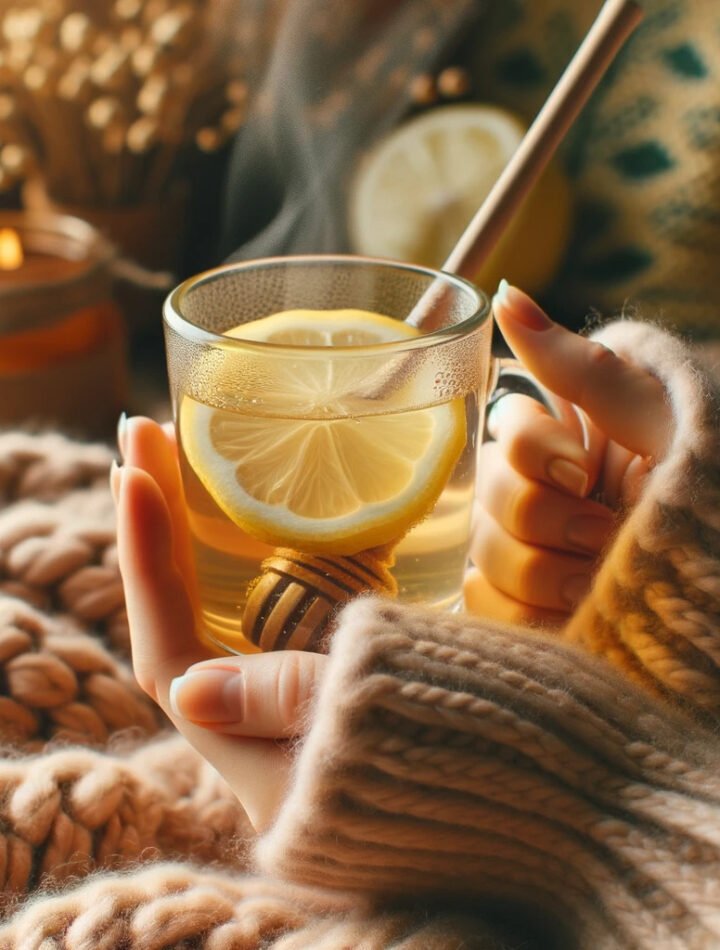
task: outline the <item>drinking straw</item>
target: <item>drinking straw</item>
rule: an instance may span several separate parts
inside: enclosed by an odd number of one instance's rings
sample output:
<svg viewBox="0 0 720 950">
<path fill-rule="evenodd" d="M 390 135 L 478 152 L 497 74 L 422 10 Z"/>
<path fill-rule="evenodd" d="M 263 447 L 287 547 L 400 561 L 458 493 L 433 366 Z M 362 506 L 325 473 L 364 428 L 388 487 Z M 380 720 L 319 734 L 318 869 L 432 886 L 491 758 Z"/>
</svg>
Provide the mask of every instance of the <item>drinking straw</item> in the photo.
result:
<svg viewBox="0 0 720 950">
<path fill-rule="evenodd" d="M 472 280 L 477 274 L 521 204 L 542 173 L 589 97 L 626 40 L 642 19 L 643 10 L 635 0 L 606 0 L 587 34 L 525 135 L 521 143 L 445 261 L 442 270 Z"/>
</svg>

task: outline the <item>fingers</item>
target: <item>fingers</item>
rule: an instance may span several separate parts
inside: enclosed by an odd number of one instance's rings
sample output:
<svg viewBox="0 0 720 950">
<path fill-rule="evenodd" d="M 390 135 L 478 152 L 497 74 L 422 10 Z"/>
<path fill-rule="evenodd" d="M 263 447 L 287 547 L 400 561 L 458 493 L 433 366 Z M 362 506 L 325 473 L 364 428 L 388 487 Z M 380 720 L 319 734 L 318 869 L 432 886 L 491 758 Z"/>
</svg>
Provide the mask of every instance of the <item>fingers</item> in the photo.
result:
<svg viewBox="0 0 720 950">
<path fill-rule="evenodd" d="M 519 540 L 510 534 L 481 507 L 477 515 L 471 550 L 471 559 L 490 584 L 509 598 L 535 607 L 567 614 L 580 602 L 589 589 L 595 560 L 590 557 L 545 549 Z"/>
<path fill-rule="evenodd" d="M 178 715 L 170 701 L 170 686 L 174 678 L 183 676 L 188 667 L 213 658 L 196 640 L 194 615 L 185 581 L 173 559 L 173 527 L 168 506 L 156 482 L 145 470 L 125 467 L 116 470 L 118 521 L 118 556 L 126 597 L 134 671 L 140 685 L 161 706 L 184 736 L 222 775 L 236 794 L 256 830 L 260 831 L 272 822 L 283 797 L 291 765 L 287 751 L 277 743 L 260 738 L 230 737 L 216 734 Z M 244 723 L 249 734 L 252 729 L 250 717 L 260 715 L 249 706 Z"/>
<path fill-rule="evenodd" d="M 172 525 L 172 544 L 173 558 L 193 595 L 195 571 L 193 561 L 185 498 L 178 464 L 176 444 L 172 430 L 144 417 L 131 417 L 125 421 L 123 436 L 119 439 L 125 463 L 143 470 L 149 474 L 157 485 L 167 504 Z"/>
<path fill-rule="evenodd" d="M 593 463 L 590 454 L 575 435 L 571 434 L 563 423 L 552 417 L 539 402 L 526 395 L 513 394 L 502 397 L 493 408 L 488 421 L 488 428 L 514 469 L 525 477 L 552 485 L 579 497 L 585 496 L 594 478 Z"/>
<path fill-rule="evenodd" d="M 465 574 L 463 591 L 465 608 L 471 613 L 477 616 L 517 624 L 541 625 L 545 627 L 560 627 L 567 620 L 567 612 L 555 612 L 520 602 L 504 594 L 491 585 L 477 568 L 472 568 Z"/>
<path fill-rule="evenodd" d="M 327 656 L 296 651 L 282 651 L 273 653 L 211 660 L 193 666 L 181 677 L 173 681 L 171 688 L 171 705 L 176 714 L 218 732 L 262 738 L 286 738 L 299 735 L 303 730 L 308 707 L 318 688 L 327 660 Z"/>
<path fill-rule="evenodd" d="M 614 515 L 608 508 L 591 499 L 579 498 L 545 484 L 533 478 L 533 464 L 528 464 L 529 477 L 525 477 L 499 443 L 488 443 L 482 447 L 479 457 L 480 473 L 477 490 L 477 502 L 508 534 L 521 541 L 547 549 L 590 555 L 596 554 L 606 546 L 614 528 Z M 476 555 L 481 539 L 476 536 L 474 550 Z"/>
<path fill-rule="evenodd" d="M 126 466 L 116 474 L 118 523 L 118 555 L 125 593 L 135 674 L 142 688 L 169 712 L 169 682 L 191 664 L 211 657 L 210 652 L 201 648 L 195 634 L 195 619 L 184 576 L 176 564 L 173 548 L 173 525 L 168 504 L 156 481 L 143 469 Z"/>
<path fill-rule="evenodd" d="M 520 290 L 503 282 L 493 301 L 493 309 L 500 329 L 515 355 L 540 382 L 557 395 L 582 408 L 607 435 L 634 453 L 646 456 L 661 457 L 668 443 L 672 430 L 672 417 L 662 384 L 652 375 L 614 354 L 605 347 L 553 323 L 534 301 Z"/>
</svg>

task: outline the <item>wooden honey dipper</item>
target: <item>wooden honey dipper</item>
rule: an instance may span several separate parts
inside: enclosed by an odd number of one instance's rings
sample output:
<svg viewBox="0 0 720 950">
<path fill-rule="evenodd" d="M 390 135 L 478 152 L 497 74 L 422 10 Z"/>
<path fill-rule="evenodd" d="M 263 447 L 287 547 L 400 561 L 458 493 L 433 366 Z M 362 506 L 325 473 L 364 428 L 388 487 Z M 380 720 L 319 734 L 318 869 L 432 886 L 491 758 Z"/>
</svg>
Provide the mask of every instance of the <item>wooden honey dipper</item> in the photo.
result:
<svg viewBox="0 0 720 950">
<path fill-rule="evenodd" d="M 555 152 L 573 122 L 622 45 L 642 18 L 642 8 L 632 0 L 608 0 L 525 136 L 522 143 L 454 247 L 441 270 L 472 280 Z M 336 610 L 359 593 L 397 593 L 397 585 L 390 571 L 397 542 L 350 556 L 313 555 L 279 547 L 263 562 L 260 575 L 251 585 L 242 621 L 244 636 L 264 651 L 282 649 L 299 649 L 323 652 Z M 417 326 L 433 326 L 435 316 L 442 308 L 441 294 L 432 285 L 410 314 L 407 321 Z"/>
<path fill-rule="evenodd" d="M 394 562 L 394 543 L 345 556 L 308 554 L 285 548 L 278 548 L 262 563 L 260 575 L 251 584 L 242 619 L 243 636 L 265 651 L 289 649 L 323 652 L 325 639 L 331 628 L 334 615 L 338 608 L 360 594 L 369 592 L 394 596 L 397 592 L 397 584 L 390 570 Z"/>
</svg>

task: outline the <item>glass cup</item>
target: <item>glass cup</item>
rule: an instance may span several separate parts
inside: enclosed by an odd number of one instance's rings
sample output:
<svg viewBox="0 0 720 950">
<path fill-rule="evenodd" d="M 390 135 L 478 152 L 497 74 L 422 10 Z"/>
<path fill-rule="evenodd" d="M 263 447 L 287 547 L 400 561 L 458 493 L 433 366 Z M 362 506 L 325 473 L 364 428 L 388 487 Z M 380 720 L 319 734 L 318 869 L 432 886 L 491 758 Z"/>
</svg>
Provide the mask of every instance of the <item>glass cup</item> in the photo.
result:
<svg viewBox="0 0 720 950">
<path fill-rule="evenodd" d="M 348 256 L 308 256 L 259 260 L 220 267 L 188 279 L 168 297 L 163 311 L 170 387 L 197 579 L 197 611 L 202 636 L 229 652 L 292 648 L 322 650 L 338 606 L 367 591 L 448 610 L 460 608 L 470 537 L 477 449 L 492 367 L 490 306 L 486 297 L 471 284 L 455 276 L 412 265 Z"/>
</svg>

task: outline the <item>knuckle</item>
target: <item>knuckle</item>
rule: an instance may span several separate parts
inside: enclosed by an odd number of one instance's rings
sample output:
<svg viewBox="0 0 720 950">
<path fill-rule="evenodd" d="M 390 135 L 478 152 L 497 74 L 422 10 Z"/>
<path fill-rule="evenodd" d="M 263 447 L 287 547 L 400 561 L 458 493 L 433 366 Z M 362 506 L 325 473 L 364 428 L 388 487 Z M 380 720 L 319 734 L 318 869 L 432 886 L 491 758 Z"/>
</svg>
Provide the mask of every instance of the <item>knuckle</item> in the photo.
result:
<svg viewBox="0 0 720 950">
<path fill-rule="evenodd" d="M 533 426 L 529 425 L 516 428 L 506 442 L 506 457 L 511 467 L 517 471 L 523 471 L 523 464 L 526 459 L 534 454 L 537 446 L 535 430 Z"/>
<path fill-rule="evenodd" d="M 154 676 L 148 671 L 134 663 L 133 670 L 134 678 L 142 691 L 150 697 L 153 701 L 158 702 L 158 694 L 156 680 Z"/>
<path fill-rule="evenodd" d="M 535 529 L 538 522 L 538 515 L 542 500 L 542 493 L 539 487 L 530 482 L 522 482 L 509 494 L 506 518 L 506 526 L 515 536 L 524 541 L 533 542 L 535 535 Z"/>
<path fill-rule="evenodd" d="M 618 359 L 614 352 L 603 344 L 596 341 L 590 341 L 588 345 L 586 371 L 581 376 L 581 392 L 579 401 L 582 406 L 589 395 L 593 392 L 597 385 L 598 378 L 605 379 L 605 374 L 613 371 L 616 367 Z"/>
<path fill-rule="evenodd" d="M 284 728 L 291 726 L 296 723 L 300 711 L 309 697 L 309 684 L 306 669 L 305 658 L 302 654 L 289 652 L 283 656 L 276 682 L 276 706 L 279 718 Z"/>
<path fill-rule="evenodd" d="M 540 581 L 547 566 L 547 556 L 543 551 L 529 545 L 523 551 L 517 567 L 517 580 L 519 588 L 518 592 L 526 595 L 527 599 L 531 602 L 539 586 Z"/>
<path fill-rule="evenodd" d="M 617 375 L 621 362 L 614 352 L 603 344 L 597 341 L 588 341 L 585 371 L 581 376 L 579 384 L 580 391 L 573 401 L 584 407 L 594 405 L 599 387 L 601 392 L 606 392 L 607 386 L 612 384 L 612 380 L 617 379 Z"/>
<path fill-rule="evenodd" d="M 603 344 L 596 341 L 591 341 L 588 346 L 587 356 L 588 362 L 590 368 L 603 368 L 609 363 L 615 363 L 617 358 L 613 351 Z"/>
</svg>

